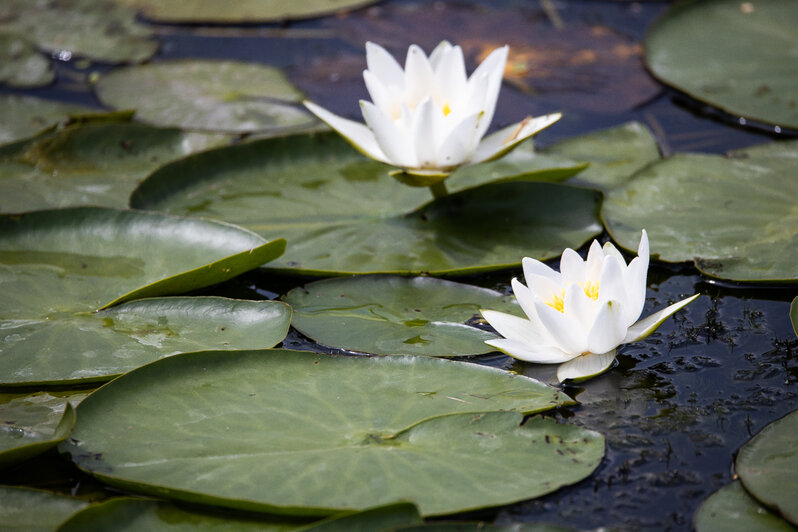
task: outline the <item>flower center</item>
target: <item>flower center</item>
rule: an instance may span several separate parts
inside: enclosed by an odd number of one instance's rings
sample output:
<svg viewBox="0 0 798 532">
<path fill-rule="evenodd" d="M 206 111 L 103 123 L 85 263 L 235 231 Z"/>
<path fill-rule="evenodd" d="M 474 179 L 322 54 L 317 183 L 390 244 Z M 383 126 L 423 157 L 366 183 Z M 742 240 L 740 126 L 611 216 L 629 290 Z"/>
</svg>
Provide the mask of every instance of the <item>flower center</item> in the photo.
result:
<svg viewBox="0 0 798 532">
<path fill-rule="evenodd" d="M 562 313 L 564 312 L 564 291 L 562 291 L 560 295 L 554 295 L 550 301 L 545 302 L 545 304 L 558 311 Z"/>
<path fill-rule="evenodd" d="M 447 115 L 451 113 L 451 108 L 448 100 L 446 101 L 445 101 L 442 109 L 444 116 L 449 116 Z"/>
<path fill-rule="evenodd" d="M 580 283 L 580 285 L 583 289 L 586 295 L 593 300 L 597 300 L 599 296 L 599 282 L 594 282 L 588 281 L 585 283 Z"/>
</svg>

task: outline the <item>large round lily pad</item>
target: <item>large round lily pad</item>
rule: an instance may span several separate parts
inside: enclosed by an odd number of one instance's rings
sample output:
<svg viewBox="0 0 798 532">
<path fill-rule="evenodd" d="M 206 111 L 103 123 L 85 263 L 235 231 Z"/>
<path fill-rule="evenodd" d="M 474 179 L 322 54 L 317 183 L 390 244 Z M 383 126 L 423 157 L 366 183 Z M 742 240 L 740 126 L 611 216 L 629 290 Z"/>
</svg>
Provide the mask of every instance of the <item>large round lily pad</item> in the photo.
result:
<svg viewBox="0 0 798 532">
<path fill-rule="evenodd" d="M 108 63 L 142 62 L 156 53 L 159 44 L 152 37 L 152 32 L 147 26 L 137 23 L 135 11 L 125 6 L 115 5 L 104 0 L 62 0 L 55 2 L 32 2 L 28 0 L 4 0 L 0 6 L 0 29 L 23 35 L 42 49 L 57 55 L 61 60 L 69 60 L 75 55 Z"/>
<path fill-rule="evenodd" d="M 263 65 L 231 61 L 185 60 L 163 62 L 117 69 L 101 77 L 95 87 L 99 99 L 108 106 L 119 109 L 136 108 L 136 119 L 156 125 L 189 129 L 240 133 L 269 131 L 276 132 L 308 127 L 316 123 L 315 119 L 295 105 L 303 97 L 279 69 Z"/>
<path fill-rule="evenodd" d="M 59 446 L 77 465 L 116 487 L 190 501 L 260 511 L 309 515 L 365 508 L 406 499 L 417 504 L 422 514 L 443 514 L 509 503 L 547 493 L 588 476 L 603 457 L 604 438 L 591 431 L 536 417 L 520 427 L 524 412 L 545 410 L 569 401 L 561 392 L 528 378 L 487 367 L 426 357 L 360 357 L 321 355 L 285 350 L 266 351 L 206 352 L 177 355 L 134 370 L 95 392 L 78 407 L 78 422 L 70 439 Z"/>
<path fill-rule="evenodd" d="M 60 210 L 41 211 L 15 216 L 0 216 L 0 316 L 4 349 L 0 357 L 0 378 L 7 386 L 71 379 L 100 380 L 161 356 L 227 341 L 230 336 L 247 346 L 270 346 L 282 339 L 289 314 L 282 304 L 231 303 L 227 300 L 197 299 L 141 302 L 91 315 L 93 310 L 139 298 L 185 292 L 229 279 L 281 254 L 285 241 L 267 242 L 250 232 L 226 224 L 147 213 L 98 208 L 77 208 Z M 238 323 L 256 329 L 276 319 L 277 332 L 260 331 L 256 337 L 251 330 L 238 330 Z M 222 334 L 215 329 L 216 325 L 230 327 Z M 271 339 L 263 345 L 265 334 Z"/>
<path fill-rule="evenodd" d="M 43 452 L 54 446 L 68 436 L 75 422 L 74 410 L 66 399 L 45 394 L 35 394 L 14 399 L 0 405 L 0 469 L 25 460 Z"/>
<path fill-rule="evenodd" d="M 411 503 L 401 503 L 307 523 L 295 519 L 270 516 L 240 515 L 229 513 L 215 513 L 199 508 L 186 509 L 167 502 L 128 498 L 115 498 L 100 504 L 93 505 L 74 514 L 58 528 L 59 532 L 94 532 L 100 530 L 107 532 L 121 531 L 128 532 L 175 531 L 212 532 L 221 530 L 231 532 L 369 532 L 422 522 L 417 510 Z"/>
<path fill-rule="evenodd" d="M 629 122 L 623 125 L 571 138 L 546 147 L 544 153 L 550 155 L 557 155 L 588 163 L 589 167 L 570 181 L 574 183 L 582 183 L 605 190 L 611 189 L 627 181 L 633 174 L 652 162 L 660 159 L 659 147 L 656 140 L 646 126 L 638 122 Z"/>
<path fill-rule="evenodd" d="M 798 441 L 795 436 L 798 432 L 798 411 L 794 411 L 767 426 L 741 448 L 736 459 L 736 470 L 743 485 L 757 500 L 776 511 L 793 524 L 798 525 L 798 479 L 795 474 L 798 469 Z"/>
<path fill-rule="evenodd" d="M 56 207 L 94 205 L 125 208 L 130 193 L 145 176 L 160 165 L 191 153 L 229 142 L 229 136 L 185 132 L 175 129 L 162 129 L 140 124 L 112 122 L 74 126 L 44 135 L 0 152 L 0 186 L 3 192 L 0 196 L 0 212 L 15 212 Z"/>
<path fill-rule="evenodd" d="M 180 23 L 223 23 L 232 24 L 283 21 L 289 19 L 295 19 L 315 17 L 355 8 L 375 3 L 378 0 L 294 0 L 290 2 L 283 0 L 238 0 L 234 3 L 221 3 L 216 0 L 189 0 L 164 2 L 160 0 L 113 0 L 114 2 L 140 9 L 147 18 L 163 22 Z"/>
<path fill-rule="evenodd" d="M 694 516 L 694 526 L 697 532 L 748 532 L 755 531 L 790 532 L 795 530 L 793 526 L 763 506 L 748 494 L 739 481 L 735 481 L 717 491 L 704 501 Z"/>
<path fill-rule="evenodd" d="M 17 35 L 0 33 L 0 84 L 5 84 L 12 87 L 27 88 L 40 87 L 50 84 L 56 77 L 49 60 L 41 54 L 26 40 Z"/>
<path fill-rule="evenodd" d="M 764 148 L 735 152 L 735 158 L 710 155 L 677 155 L 647 167 L 626 184 L 609 192 L 603 204 L 602 213 L 607 229 L 615 240 L 627 249 L 634 249 L 639 239 L 640 229 L 648 230 L 652 253 L 667 262 L 693 261 L 700 270 L 711 276 L 738 281 L 796 283 L 798 278 L 798 212 L 795 199 L 798 195 L 798 182 L 795 178 L 794 159 L 798 153 L 798 143 L 791 141 L 779 144 L 778 152 L 781 156 L 762 154 Z"/>
<path fill-rule="evenodd" d="M 333 347 L 378 354 L 403 354 L 437 356 L 457 356 L 483 354 L 495 350 L 483 342 L 496 338 L 495 334 L 473 326 L 467 322 L 479 318 L 479 308 L 489 308 L 524 315 L 513 298 L 492 290 L 454 282 L 425 277 L 409 278 L 389 276 L 358 276 L 350 278 L 338 278 L 319 281 L 292 290 L 283 298 L 295 309 L 291 324 L 302 333 L 320 343 Z"/>
<path fill-rule="evenodd" d="M 798 4 L 792 0 L 756 0 L 749 2 L 734 0 L 693 0 L 675 5 L 650 29 L 645 42 L 647 66 L 656 77 L 700 100 L 716 106 L 733 115 L 798 129 L 798 96 L 794 88 L 798 85 L 798 70 L 794 53 L 798 45 L 798 34 L 794 31 L 798 16 Z"/>
<path fill-rule="evenodd" d="M 69 115 L 84 113 L 95 110 L 87 107 L 48 100 L 27 96 L 3 94 L 0 97 L 0 144 L 7 143 L 30 137 L 59 122 L 67 119 Z"/>
<path fill-rule="evenodd" d="M 543 259 L 559 256 L 564 247 L 577 248 L 601 230 L 595 214 L 600 198 L 598 192 L 550 183 L 524 182 L 516 167 L 511 177 L 521 180 L 467 188 L 432 203 L 429 189 L 404 186 L 389 176 L 387 166 L 364 158 L 337 136 L 326 134 L 275 138 L 196 154 L 161 168 L 148 177 L 131 197 L 131 207 L 220 219 L 247 227 L 269 239 L 278 234 L 291 242 L 286 255 L 269 268 L 315 275 L 358 273 L 417 273 L 460 274 L 516 266 L 524 255 Z M 446 182 L 451 191 L 460 190 L 456 174 Z M 468 186 L 475 185 L 473 173 L 467 178 Z M 496 176 L 486 174 L 483 179 L 490 181 Z"/>
<path fill-rule="evenodd" d="M 30 489 L 5 486 L 0 486 L 0 527 L 6 532 L 29 532 L 33 531 L 42 532 L 54 530 L 66 519 L 73 514 L 88 506 L 87 502 L 78 499 L 43 491 Z"/>
</svg>

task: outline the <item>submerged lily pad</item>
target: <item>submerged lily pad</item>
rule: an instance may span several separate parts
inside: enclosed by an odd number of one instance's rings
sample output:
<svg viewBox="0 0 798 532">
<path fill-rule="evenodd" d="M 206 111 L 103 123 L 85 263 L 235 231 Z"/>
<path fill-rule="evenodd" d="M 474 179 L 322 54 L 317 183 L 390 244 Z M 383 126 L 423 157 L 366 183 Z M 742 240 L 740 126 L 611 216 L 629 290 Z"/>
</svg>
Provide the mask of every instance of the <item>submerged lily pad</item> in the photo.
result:
<svg viewBox="0 0 798 532">
<path fill-rule="evenodd" d="M 739 481 L 735 481 L 717 491 L 704 501 L 694 516 L 694 526 L 697 532 L 748 532 L 755 531 L 788 532 L 795 530 L 793 526 L 763 506 L 748 494 Z"/>
<path fill-rule="evenodd" d="M 126 208 L 128 195 L 148 173 L 169 161 L 197 151 L 229 142 L 229 136 L 185 132 L 175 129 L 161 129 L 140 124 L 112 122 L 75 126 L 43 135 L 25 143 L 0 151 L 0 212 L 18 212 L 45 208 L 90 205 Z"/>
<path fill-rule="evenodd" d="M 277 132 L 309 127 L 315 125 L 315 119 L 295 105 L 302 99 L 301 93 L 288 81 L 280 70 L 264 65 L 231 61 L 193 60 L 161 62 L 118 69 L 102 76 L 94 88 L 100 100 L 108 106 L 119 109 L 136 108 L 136 119 L 156 125 L 189 129 L 238 133 L 271 131 Z"/>
<path fill-rule="evenodd" d="M 545 410 L 570 401 L 565 395 L 532 379 L 481 366 L 426 357 L 347 357 L 282 350 L 190 353 L 164 359 L 132 371 L 92 394 L 78 407 L 78 422 L 70 439 L 59 447 L 79 466 L 115 487 L 194 502 L 276 513 L 316 515 L 366 508 L 402 500 L 417 503 L 422 514 L 443 514 L 510 503 L 544 494 L 588 476 L 602 459 L 604 438 L 591 431 L 536 417 L 520 427 L 524 413 Z"/>
<path fill-rule="evenodd" d="M 582 183 L 605 190 L 611 189 L 627 181 L 633 174 L 652 162 L 660 159 L 659 147 L 656 140 L 646 126 L 638 122 L 629 122 L 620 126 L 591 133 L 562 141 L 546 147 L 543 153 L 566 157 L 575 161 L 582 161 L 591 165 L 571 180 L 572 183 Z"/>
<path fill-rule="evenodd" d="M 624 185 L 608 192 L 601 211 L 607 229 L 615 240 L 628 250 L 636 247 L 642 227 L 648 231 L 652 253 L 667 262 L 693 261 L 701 271 L 711 276 L 738 281 L 793 283 L 798 282 L 798 214 L 795 207 L 795 199 L 798 195 L 798 182 L 794 174 L 794 158 L 798 157 L 798 141 L 780 142 L 778 148 L 757 148 L 735 152 L 735 158 L 694 154 L 676 155 L 649 166 Z M 764 155 L 762 150 L 777 151 L 781 156 Z"/>
<path fill-rule="evenodd" d="M 796 437 L 798 430 L 798 411 L 794 411 L 782 418 L 768 425 L 741 448 L 736 459 L 736 470 L 743 485 L 757 500 L 776 511 L 793 524 L 798 526 L 798 479 L 795 474 L 798 469 L 798 441 Z"/>
<path fill-rule="evenodd" d="M 69 435 L 75 423 L 74 410 L 66 399 L 45 394 L 36 394 L 17 398 L 0 405 L 0 469 L 25 460 L 52 448 Z"/>
<path fill-rule="evenodd" d="M 662 81 L 683 91 L 695 98 L 720 108 L 733 115 L 798 129 L 798 96 L 794 88 L 798 85 L 798 71 L 795 67 L 795 50 L 798 46 L 798 34 L 794 31 L 798 18 L 798 4 L 792 0 L 762 0 L 747 2 L 736 0 L 695 0 L 676 4 L 651 27 L 646 38 L 646 62 L 652 73 Z"/>
<path fill-rule="evenodd" d="M 601 196 L 596 192 L 558 184 L 526 182 L 516 172 L 510 176 L 521 180 L 468 188 L 434 202 L 428 189 L 404 186 L 388 176 L 388 166 L 363 158 L 336 135 L 322 134 L 275 138 L 201 153 L 172 163 L 151 174 L 131 196 L 131 207 L 221 219 L 244 226 L 268 238 L 278 234 L 291 242 L 287 254 L 269 268 L 314 275 L 357 273 L 415 273 L 460 274 L 517 266 L 524 255 L 544 259 L 558 256 L 565 247 L 577 248 L 601 231 L 595 214 Z M 456 173 L 447 184 L 451 190 L 459 190 Z M 491 175 L 482 176 L 487 182 L 495 178 Z"/>
<path fill-rule="evenodd" d="M 344 515 L 307 524 L 293 519 L 270 516 L 237 515 L 230 513 L 215 513 L 199 508 L 185 509 L 167 502 L 127 498 L 117 498 L 87 508 L 73 515 L 58 528 L 59 532 L 92 532 L 100 530 L 105 532 L 122 531 L 128 532 L 162 530 L 223 531 L 258 532 L 367 532 L 417 523 L 422 520 L 413 504 L 402 503 Z"/>
<path fill-rule="evenodd" d="M 50 84 L 56 77 L 49 60 L 43 56 L 26 40 L 17 35 L 0 33 L 0 84 L 5 84 L 12 87 L 25 88 L 41 87 Z"/>
<path fill-rule="evenodd" d="M 375 3 L 378 0 L 295 0 L 288 2 L 281 0 L 238 0 L 234 3 L 221 3 L 216 0 L 194 0 L 175 2 L 164 2 L 160 0 L 112 0 L 117 3 L 127 5 L 142 11 L 147 18 L 161 22 L 180 23 L 221 23 L 232 24 L 279 21 L 315 17 L 360 7 Z"/>
<path fill-rule="evenodd" d="M 96 111 L 92 108 L 26 96 L 2 94 L 0 98 L 0 144 L 12 142 L 30 137 L 57 123 L 67 119 L 70 115 Z"/>
<path fill-rule="evenodd" d="M 0 486 L 0 525 L 4 531 L 12 532 L 16 531 L 23 532 L 39 531 L 43 532 L 54 530 L 68 517 L 88 506 L 87 502 L 81 500 L 44 491 L 6 486 Z"/>
<path fill-rule="evenodd" d="M 479 317 L 479 308 L 492 308 L 506 312 L 524 315 L 513 298 L 489 289 L 426 277 L 408 278 L 388 276 L 359 276 L 351 278 L 321 280 L 292 290 L 283 298 L 295 309 L 291 324 L 302 333 L 320 343 L 333 347 L 377 354 L 403 354 L 437 356 L 458 356 L 482 354 L 493 351 L 484 341 L 494 339 L 497 335 L 466 323 Z"/>
<path fill-rule="evenodd" d="M 112 63 L 131 62 L 142 62 L 155 54 L 158 48 L 158 42 L 151 39 L 152 33 L 149 28 L 136 22 L 135 11 L 125 6 L 115 5 L 104 0 L 65 0 L 42 2 L 34 2 L 27 0 L 4 0 L 0 6 L 0 29 L 23 35 L 42 49 L 57 55 L 61 60 L 68 60 L 76 55 L 99 61 Z"/>
<path fill-rule="evenodd" d="M 268 242 L 243 229 L 208 221 L 102 208 L 74 208 L 0 217 L 0 316 L 4 348 L 0 358 L 1 381 L 9 386 L 62 380 L 102 380 L 142 363 L 174 352 L 224 342 L 232 335 L 249 347 L 263 339 L 226 322 L 237 315 L 225 313 L 241 310 L 248 321 L 272 321 L 277 307 L 277 330 L 284 330 L 288 317 L 282 304 L 246 309 L 241 304 L 199 299 L 140 302 L 93 315 L 93 310 L 135 299 L 185 292 L 229 279 L 278 256 L 285 246 L 282 240 Z M 283 339 L 265 330 L 259 334 L 268 335 L 271 345 Z M 214 324 L 231 327 L 221 335 Z M 244 322 L 248 327 L 258 328 L 257 324 Z"/>
</svg>

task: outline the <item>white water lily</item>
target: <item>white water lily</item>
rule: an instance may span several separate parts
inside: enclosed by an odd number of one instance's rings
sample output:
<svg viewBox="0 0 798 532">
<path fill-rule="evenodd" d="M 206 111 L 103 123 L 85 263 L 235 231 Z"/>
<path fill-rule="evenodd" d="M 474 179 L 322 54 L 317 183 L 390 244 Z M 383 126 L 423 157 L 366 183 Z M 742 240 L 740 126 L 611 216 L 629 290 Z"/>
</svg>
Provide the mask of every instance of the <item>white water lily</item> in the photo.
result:
<svg viewBox="0 0 798 532">
<path fill-rule="evenodd" d="M 536 363 L 560 363 L 557 374 L 559 380 L 582 380 L 600 374 L 609 368 L 615 359 L 616 349 L 619 345 L 640 340 L 654 332 L 668 317 L 694 300 L 698 295 L 692 296 L 638 321 L 644 307 L 649 256 L 648 234 L 643 230 L 636 257 L 627 265 L 619 251 L 609 242 L 602 246 L 594 240 L 584 261 L 573 249 L 566 249 L 562 254 L 559 273 L 533 258 L 524 258 L 522 264 L 527 286 L 513 278 L 512 287 L 517 300 L 528 319 L 490 310 L 481 310 L 482 315 L 503 338 L 485 342 L 493 347 L 515 358 Z"/>
<path fill-rule="evenodd" d="M 495 49 L 468 78 L 462 49 L 444 41 L 439 44 L 428 58 L 418 45 L 409 46 L 404 70 L 384 48 L 371 42 L 366 43 L 367 68 L 362 75 L 373 102 L 359 101 L 365 124 L 342 118 L 309 101 L 304 102 L 306 107 L 368 157 L 401 168 L 403 173 L 419 177 L 402 179 L 409 184 L 430 185 L 441 180 L 458 167 L 488 161 L 502 156 L 521 142 L 559 119 L 559 113 L 524 120 L 483 138 L 492 120 L 508 55 L 508 46 Z"/>
</svg>

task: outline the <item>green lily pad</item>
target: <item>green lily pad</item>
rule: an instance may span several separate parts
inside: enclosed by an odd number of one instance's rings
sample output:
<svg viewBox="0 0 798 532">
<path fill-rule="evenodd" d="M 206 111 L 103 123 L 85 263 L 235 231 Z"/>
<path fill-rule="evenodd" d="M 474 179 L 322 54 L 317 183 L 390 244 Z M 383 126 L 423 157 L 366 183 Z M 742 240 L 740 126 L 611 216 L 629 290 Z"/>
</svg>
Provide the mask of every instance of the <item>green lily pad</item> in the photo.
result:
<svg viewBox="0 0 798 532">
<path fill-rule="evenodd" d="M 798 282 L 798 217 L 795 200 L 798 195 L 798 185 L 794 173 L 794 163 L 787 157 L 761 156 L 759 149 L 735 152 L 736 158 L 693 154 L 677 155 L 653 164 L 640 172 L 628 183 L 607 193 L 601 214 L 613 239 L 627 249 L 635 249 L 642 227 L 648 231 L 652 253 L 667 262 L 694 261 L 697 267 L 707 275 L 736 281 L 792 283 Z M 779 149 L 782 154 L 798 155 L 798 141 L 782 143 Z M 752 155 L 748 158 L 741 158 L 747 153 Z"/>
<path fill-rule="evenodd" d="M 315 119 L 295 105 L 303 96 L 278 69 L 260 64 L 229 61 L 195 60 L 161 62 L 113 70 L 100 78 L 94 87 L 98 98 L 108 106 L 118 109 L 136 108 L 136 119 L 156 125 L 189 129 L 240 133 L 258 131 L 281 132 L 314 126 Z"/>
<path fill-rule="evenodd" d="M 111 122 L 75 126 L 43 135 L 23 144 L 18 144 L 0 151 L 0 212 L 15 212 L 56 207 L 94 205 L 125 208 L 131 192 L 143 178 L 153 170 L 167 162 L 191 153 L 229 142 L 229 136 L 185 132 L 175 129 L 160 129 L 140 124 Z"/>
<path fill-rule="evenodd" d="M 559 184 L 519 181 L 496 183 L 466 189 L 431 203 L 430 190 L 405 186 L 388 176 L 388 167 L 362 157 L 336 135 L 324 134 L 275 138 L 201 153 L 162 167 L 147 178 L 131 196 L 131 207 L 222 219 L 248 228 L 268 238 L 278 234 L 291 242 L 287 254 L 268 268 L 311 275 L 337 275 L 351 273 L 401 273 L 462 274 L 517 266 L 524 255 L 545 259 L 559 256 L 565 247 L 577 248 L 601 231 L 595 213 L 601 196 L 597 192 Z M 455 174 L 447 184 L 452 192 L 459 189 Z M 483 179 L 490 181 L 494 177 L 486 174 Z"/>
<path fill-rule="evenodd" d="M 74 410 L 66 399 L 45 394 L 35 394 L 24 397 L 17 398 L 0 405 L 0 469 L 24 461 L 53 447 L 69 435 L 75 423 Z"/>
<path fill-rule="evenodd" d="M 26 40 L 17 35 L 0 33 L 0 82 L 12 87 L 25 88 L 31 88 L 44 86 L 53 82 L 56 77 L 49 60 L 43 56 Z"/>
<path fill-rule="evenodd" d="M 91 108 L 27 96 L 3 94 L 0 97 L 0 145 L 30 137 L 68 118 L 70 115 L 89 112 L 97 110 Z"/>
<path fill-rule="evenodd" d="M 683 2 L 675 5 L 650 28 L 645 41 L 647 67 L 656 77 L 697 99 L 720 108 L 733 115 L 798 129 L 798 97 L 794 88 L 798 85 L 798 71 L 795 67 L 794 51 L 798 45 L 798 35 L 794 30 L 798 15 L 798 3 L 791 0 L 761 0 L 750 2 L 734 0 L 704 0 Z"/>
<path fill-rule="evenodd" d="M 165 2 L 158 0 L 113 0 L 117 3 L 130 6 L 143 11 L 145 17 L 162 22 L 179 23 L 219 23 L 232 24 L 280 21 L 316 17 L 356 8 L 376 3 L 377 0 L 295 0 L 289 3 L 282 0 L 238 0 L 232 4 L 222 4 L 215 0 L 193 0 L 177 2 Z"/>
<path fill-rule="evenodd" d="M 798 469 L 798 442 L 795 436 L 798 432 L 798 411 L 794 411 L 782 418 L 768 425 L 741 448 L 737 456 L 735 467 L 744 488 L 763 504 L 775 510 L 792 523 L 798 526 L 798 480 L 795 474 Z"/>
<path fill-rule="evenodd" d="M 173 531 L 211 532 L 221 530 L 229 532 L 331 532 L 335 531 L 350 532 L 382 530 L 396 526 L 417 523 L 422 521 L 414 504 L 404 503 L 353 513 L 307 524 L 290 519 L 268 516 L 238 515 L 230 513 L 215 513 L 199 508 L 185 509 L 167 502 L 127 498 L 117 498 L 84 509 L 74 514 L 58 528 L 59 532 L 92 532 L 101 530 L 105 532 L 122 531 L 128 532 Z"/>
<path fill-rule="evenodd" d="M 790 317 L 794 332 L 795 332 L 798 337 L 798 295 L 792 302 L 790 309 Z"/>
<path fill-rule="evenodd" d="M 81 500 L 48 492 L 30 489 L 5 486 L 0 486 L 0 526 L 4 531 L 13 532 L 48 532 L 54 530 L 68 517 L 86 507 L 88 503 Z"/>
<path fill-rule="evenodd" d="M 794 531 L 794 527 L 784 520 L 764 507 L 747 493 L 738 480 L 717 491 L 704 501 L 694 516 L 694 526 L 697 532 L 743 532 L 758 531 L 787 532 Z"/>
<path fill-rule="evenodd" d="M 294 310 L 292 325 L 303 334 L 327 346 L 375 354 L 404 354 L 434 356 L 458 356 L 482 354 L 495 351 L 483 341 L 497 338 L 494 334 L 466 323 L 479 317 L 479 308 L 491 308 L 524 316 L 513 297 L 488 289 L 426 277 L 408 278 L 388 276 L 358 276 L 351 278 L 330 279 L 319 281 L 292 290 L 283 298 Z"/>
<path fill-rule="evenodd" d="M 63 60 L 69 60 L 75 55 L 107 63 L 142 62 L 154 55 L 159 47 L 157 41 L 151 39 L 152 33 L 149 28 L 136 22 L 135 11 L 125 6 L 115 5 L 103 0 L 63 0 L 56 2 L 32 2 L 28 0 L 3 0 L 0 10 L 0 31 L 7 31 L 24 36 L 43 50 L 53 53 Z"/>
<path fill-rule="evenodd" d="M 626 182 L 633 174 L 652 162 L 660 159 L 658 143 L 646 126 L 638 122 L 629 122 L 622 125 L 565 140 L 545 148 L 544 153 L 566 157 L 576 161 L 585 161 L 590 166 L 573 178 L 570 182 L 585 184 L 604 190 L 612 189 Z"/>
<path fill-rule="evenodd" d="M 417 503 L 422 514 L 443 514 L 498 505 L 538 496 L 587 477 L 600 462 L 604 447 L 603 437 L 594 432 L 536 417 L 521 427 L 522 414 L 551 408 L 571 401 L 559 391 L 528 378 L 487 367 L 427 357 L 360 357 L 321 355 L 285 350 L 266 351 L 198 352 L 167 358 L 124 374 L 84 400 L 78 408 L 78 422 L 70 439 L 59 446 L 77 465 L 113 486 L 192 502 L 274 513 L 319 515 L 371 507 L 403 500 Z"/>
<path fill-rule="evenodd" d="M 266 345 L 281 341 L 264 329 L 256 339 L 251 331 L 240 331 L 231 323 L 223 335 L 216 331 L 214 324 L 225 325 L 230 318 L 222 315 L 239 308 L 247 319 L 272 321 L 275 307 L 279 315 L 274 324 L 283 333 L 289 316 L 282 304 L 245 308 L 228 300 L 150 301 L 93 314 L 93 310 L 140 298 L 180 293 L 224 281 L 278 256 L 284 248 L 284 240 L 268 242 L 243 229 L 208 221 L 102 208 L 75 208 L 0 217 L 0 320 L 4 347 L 0 360 L 0 380 L 9 386 L 65 380 L 101 380 L 179 349 L 193 350 L 204 345 L 218 345 L 231 335 L 239 342 L 263 341 L 265 335 L 272 339 Z"/>
</svg>

